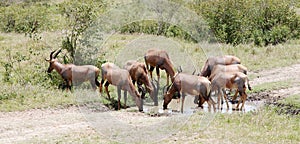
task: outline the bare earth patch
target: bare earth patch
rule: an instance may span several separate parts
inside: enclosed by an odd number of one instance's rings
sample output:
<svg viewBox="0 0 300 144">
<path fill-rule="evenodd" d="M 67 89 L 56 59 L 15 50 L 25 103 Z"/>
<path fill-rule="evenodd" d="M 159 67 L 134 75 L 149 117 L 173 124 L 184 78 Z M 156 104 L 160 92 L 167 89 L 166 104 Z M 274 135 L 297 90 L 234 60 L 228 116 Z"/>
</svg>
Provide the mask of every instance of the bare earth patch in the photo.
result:
<svg viewBox="0 0 300 144">
<path fill-rule="evenodd" d="M 58 108 L 36 109 L 18 112 L 0 112 L 0 143 L 35 143 L 44 142 L 48 143 L 61 142 L 71 142 L 81 138 L 88 139 L 92 135 L 100 136 L 99 141 L 105 143 L 110 142 L 109 140 L 105 140 L 102 136 L 89 126 L 89 122 L 85 118 L 85 117 L 76 106 L 72 106 L 65 108 Z M 300 94 L 300 88 L 299 84 L 300 80 L 300 63 L 292 66 L 257 72 L 252 72 L 257 78 L 250 81 L 253 86 L 269 82 L 282 81 L 292 79 L 294 82 L 293 86 L 285 89 L 275 90 L 266 92 L 254 93 L 249 96 L 248 100 L 265 100 L 269 102 L 275 102 L 279 99 L 295 94 Z M 132 113 L 127 115 L 129 120 L 131 121 Z M 151 120 L 161 120 L 161 118 L 151 118 Z M 95 113 L 100 113 L 102 109 L 100 110 L 96 110 Z M 127 116 L 123 114 L 118 116 L 122 117 Z M 193 139 L 192 136 L 186 140 Z M 107 110 L 103 108 L 103 112 Z M 140 116 L 145 117 L 145 114 Z"/>
</svg>

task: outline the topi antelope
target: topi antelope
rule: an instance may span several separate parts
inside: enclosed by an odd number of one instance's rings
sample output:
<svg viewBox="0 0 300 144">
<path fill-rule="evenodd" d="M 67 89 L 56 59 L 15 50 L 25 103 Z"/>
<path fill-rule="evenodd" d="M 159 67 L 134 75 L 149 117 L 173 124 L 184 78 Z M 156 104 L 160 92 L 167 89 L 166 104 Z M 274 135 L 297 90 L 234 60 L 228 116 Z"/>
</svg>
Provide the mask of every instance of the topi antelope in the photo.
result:
<svg viewBox="0 0 300 144">
<path fill-rule="evenodd" d="M 211 74 L 208 79 L 211 80 L 218 74 L 224 72 L 241 72 L 245 74 L 246 76 L 247 74 L 247 67 L 246 67 L 241 64 L 236 64 L 226 65 L 222 65 L 218 64 L 217 66 L 216 64 L 212 70 Z"/>
<path fill-rule="evenodd" d="M 183 107 L 186 94 L 194 95 L 195 97 L 199 96 L 200 100 L 200 102 L 198 102 L 198 106 L 202 108 L 204 107 L 202 105 L 206 100 L 209 105 L 210 108 L 212 104 L 214 109 L 215 109 L 215 103 L 211 97 L 210 96 L 210 91 L 211 85 L 210 87 L 210 82 L 207 78 L 199 76 L 186 74 L 184 73 L 179 73 L 175 76 L 173 84 L 171 84 L 171 87 L 166 91 L 168 92 L 164 92 L 164 96 L 163 109 L 167 109 L 167 106 L 170 102 L 175 92 L 182 93 L 182 97 L 181 112 L 183 112 Z"/>
<path fill-rule="evenodd" d="M 240 94 L 241 98 L 238 103 L 236 107 L 237 110 L 239 107 L 239 105 L 242 101 L 242 104 L 241 109 L 242 109 L 246 100 L 247 96 L 246 92 L 246 88 L 245 83 L 247 83 L 248 89 L 251 90 L 248 77 L 244 73 L 240 72 L 224 72 L 217 74 L 212 80 L 211 85 L 212 83 L 212 91 L 217 91 L 218 95 L 218 110 L 220 106 L 220 100 L 222 96 L 222 94 L 221 94 L 222 92 L 227 105 L 227 110 L 229 107 L 228 102 L 225 91 L 225 88 L 232 89 L 237 89 L 238 93 Z"/>
<path fill-rule="evenodd" d="M 221 56 L 211 57 L 206 60 L 205 64 L 202 69 L 200 75 L 206 77 L 210 77 L 212 71 L 215 65 L 219 64 L 222 65 L 223 65 L 240 64 L 241 62 L 239 58 L 231 55 L 224 55 L 226 56 Z"/>
<path fill-rule="evenodd" d="M 54 68 L 61 76 L 66 83 L 67 87 L 67 89 L 71 90 L 71 85 L 74 84 L 79 84 L 86 81 L 90 81 L 91 85 L 94 90 L 96 90 L 97 87 L 95 86 L 100 86 L 100 84 L 97 79 L 100 72 L 98 68 L 92 65 L 85 65 L 79 66 L 72 64 L 62 64 L 56 59 L 57 55 L 61 52 L 61 48 L 60 50 L 56 52 L 56 50 L 52 51 L 50 54 L 50 59 L 44 59 L 50 64 L 49 67 L 47 71 L 49 73 L 51 73 Z"/>
<path fill-rule="evenodd" d="M 120 69 L 119 67 L 112 63 L 105 63 L 101 65 L 102 75 L 102 79 L 100 85 L 100 92 L 102 92 L 102 86 L 106 79 L 105 88 L 105 89 L 109 99 L 110 99 L 110 95 L 108 90 L 108 86 L 111 84 L 117 87 L 118 97 L 118 109 L 120 109 L 121 90 L 124 90 L 124 98 L 125 106 L 126 108 L 127 95 L 127 91 L 128 91 L 130 95 L 134 98 L 139 111 L 143 111 L 143 108 L 141 96 L 135 88 L 132 82 L 132 80 L 128 71 L 124 69 Z"/>
<path fill-rule="evenodd" d="M 247 71 L 248 71 L 246 67 L 240 64 L 223 65 L 222 65 L 219 64 L 215 65 L 213 69 L 209 78 L 207 78 L 211 81 L 214 77 L 220 73 L 229 72 L 241 72 L 245 74 L 246 75 L 247 75 Z M 237 97 L 238 91 L 237 89 L 234 96 L 235 97 L 233 97 L 231 102 L 233 103 Z"/>
<path fill-rule="evenodd" d="M 128 70 L 129 73 L 131 77 L 132 81 L 133 84 L 137 83 L 138 91 L 141 92 L 142 92 L 142 97 L 146 96 L 145 95 L 145 91 L 142 85 L 144 85 L 146 90 L 149 94 L 151 98 L 154 102 L 155 107 L 156 106 L 158 105 L 157 98 L 154 94 L 154 88 L 148 77 L 148 73 L 146 67 L 144 63 L 138 62 L 134 60 L 130 60 L 126 62 L 124 66 L 124 69 Z"/>
<path fill-rule="evenodd" d="M 170 76 L 172 83 L 174 78 L 175 72 L 173 68 L 173 66 L 169 57 L 166 51 L 162 50 L 152 49 L 149 50 L 148 50 L 144 56 L 145 61 L 147 69 L 150 71 L 151 80 L 153 77 L 152 78 L 152 73 L 155 67 L 156 69 L 156 70 L 158 81 L 159 82 L 160 75 L 159 73 L 159 69 L 165 70 L 167 75 L 167 85 L 169 85 L 169 78 Z M 150 65 L 150 70 L 148 66 L 148 65 Z"/>
</svg>

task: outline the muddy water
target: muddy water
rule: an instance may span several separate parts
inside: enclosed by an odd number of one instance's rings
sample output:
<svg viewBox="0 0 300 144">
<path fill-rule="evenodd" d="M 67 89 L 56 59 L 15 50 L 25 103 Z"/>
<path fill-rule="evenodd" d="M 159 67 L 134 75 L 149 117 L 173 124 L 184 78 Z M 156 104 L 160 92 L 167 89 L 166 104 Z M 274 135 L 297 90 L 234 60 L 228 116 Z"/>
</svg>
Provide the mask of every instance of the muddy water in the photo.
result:
<svg viewBox="0 0 300 144">
<path fill-rule="evenodd" d="M 157 115 L 155 114 L 162 115 L 174 115 L 181 114 L 180 112 L 181 104 L 181 100 L 179 101 L 175 99 L 174 99 L 169 103 L 168 108 L 168 110 L 163 110 L 162 107 L 163 101 L 159 101 L 159 106 L 155 106 L 154 107 L 152 103 L 146 103 L 144 106 L 144 112 L 149 114 L 152 115 Z M 258 108 L 262 106 L 263 105 L 263 101 L 247 101 L 245 102 L 243 110 L 236 110 L 232 109 L 235 108 L 237 104 L 231 104 L 231 102 L 228 102 L 229 106 L 228 110 L 225 101 L 222 105 L 222 109 L 216 109 L 216 112 L 227 113 L 229 114 L 234 113 L 245 113 L 258 110 Z M 203 104 L 203 109 L 199 108 L 198 105 L 193 103 L 195 97 L 191 96 L 186 96 L 183 109 L 183 114 L 192 114 L 198 111 L 210 112 L 214 112 L 213 111 L 212 107 L 211 109 L 208 108 L 208 104 L 206 103 Z M 213 98 L 216 103 L 218 101 L 214 98 Z M 217 108 L 217 103 L 216 106 Z"/>
</svg>

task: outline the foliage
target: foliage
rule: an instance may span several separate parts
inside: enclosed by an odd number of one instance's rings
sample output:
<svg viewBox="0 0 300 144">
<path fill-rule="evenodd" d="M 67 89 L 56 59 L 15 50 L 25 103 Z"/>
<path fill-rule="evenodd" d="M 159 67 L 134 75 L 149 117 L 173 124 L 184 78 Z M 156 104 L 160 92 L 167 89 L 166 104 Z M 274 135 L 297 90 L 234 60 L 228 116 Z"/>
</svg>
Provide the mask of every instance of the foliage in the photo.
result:
<svg viewBox="0 0 300 144">
<path fill-rule="evenodd" d="M 6 49 L 5 60 L 1 60 L 0 63 L 5 69 L 3 73 L 3 82 L 10 84 L 14 84 L 25 85 L 29 84 L 34 85 L 38 85 L 50 88 L 51 87 L 59 85 L 62 82 L 59 75 L 55 73 L 51 74 L 47 74 L 45 69 L 43 69 L 39 62 L 34 61 L 33 58 L 34 57 L 41 54 L 40 53 L 39 51 L 34 51 L 30 48 L 29 52 L 27 53 L 15 52 L 14 54 L 10 49 Z M 24 63 L 30 63 L 32 64 L 28 67 L 23 67 Z"/>
<path fill-rule="evenodd" d="M 192 36 L 188 33 L 179 27 L 175 25 L 172 25 L 168 23 L 164 22 L 160 22 L 153 20 L 142 20 L 144 21 L 133 22 L 124 26 L 120 28 L 121 33 L 130 33 L 128 34 L 137 33 L 141 33 L 157 35 L 162 35 L 168 37 L 175 37 L 180 38 L 184 40 L 196 42 L 196 40 L 192 38 Z"/>
<path fill-rule="evenodd" d="M 66 30 L 66 35 L 62 42 L 62 48 L 67 50 L 69 53 L 70 58 L 70 62 L 73 62 L 75 58 L 75 54 L 79 38 L 83 32 L 87 29 L 94 20 L 103 10 L 104 4 L 102 0 L 76 0 L 74 1 L 65 1 L 59 5 L 59 9 L 61 13 L 66 19 L 67 23 Z"/>
<path fill-rule="evenodd" d="M 39 33 L 44 30 L 50 30 L 57 29 L 58 26 L 60 22 L 56 22 L 59 21 L 59 17 L 54 17 L 51 15 L 55 15 L 55 5 L 50 4 L 46 2 L 25 1 L 17 3 L 15 2 L 4 1 L 0 3 L 0 28 L 2 32 L 11 32 L 24 33 L 31 38 L 35 39 L 37 40 L 41 38 L 38 34 Z M 40 1 L 42 0 L 38 0 L 36 1 Z"/>
<path fill-rule="evenodd" d="M 198 1 L 190 3 L 190 7 L 191 7 L 206 19 L 210 27 L 219 41 L 224 43 L 238 45 L 236 44 L 244 43 L 253 42 L 257 45 L 263 45 L 276 44 L 285 42 L 290 39 L 295 39 L 299 38 L 300 34 L 300 17 L 296 14 L 295 9 L 291 6 L 291 2 L 287 0 L 257 0 L 253 1 L 245 0 L 211 0 L 207 1 Z"/>
</svg>

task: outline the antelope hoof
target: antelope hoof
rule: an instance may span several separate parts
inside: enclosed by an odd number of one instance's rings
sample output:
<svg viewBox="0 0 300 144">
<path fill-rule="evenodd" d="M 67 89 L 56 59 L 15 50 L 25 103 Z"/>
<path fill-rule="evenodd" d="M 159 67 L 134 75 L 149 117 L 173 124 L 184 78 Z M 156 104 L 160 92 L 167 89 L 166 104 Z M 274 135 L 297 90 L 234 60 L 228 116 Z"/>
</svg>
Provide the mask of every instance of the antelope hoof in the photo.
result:
<svg viewBox="0 0 300 144">
<path fill-rule="evenodd" d="M 234 108 L 233 106 L 232 110 L 239 111 L 239 108 Z"/>
<path fill-rule="evenodd" d="M 235 101 L 231 100 L 231 102 L 230 100 L 231 104 L 237 104 L 238 102 L 238 100 L 233 100 Z"/>
<path fill-rule="evenodd" d="M 163 106 L 163 110 L 166 110 L 167 108 L 167 106 Z"/>
</svg>

